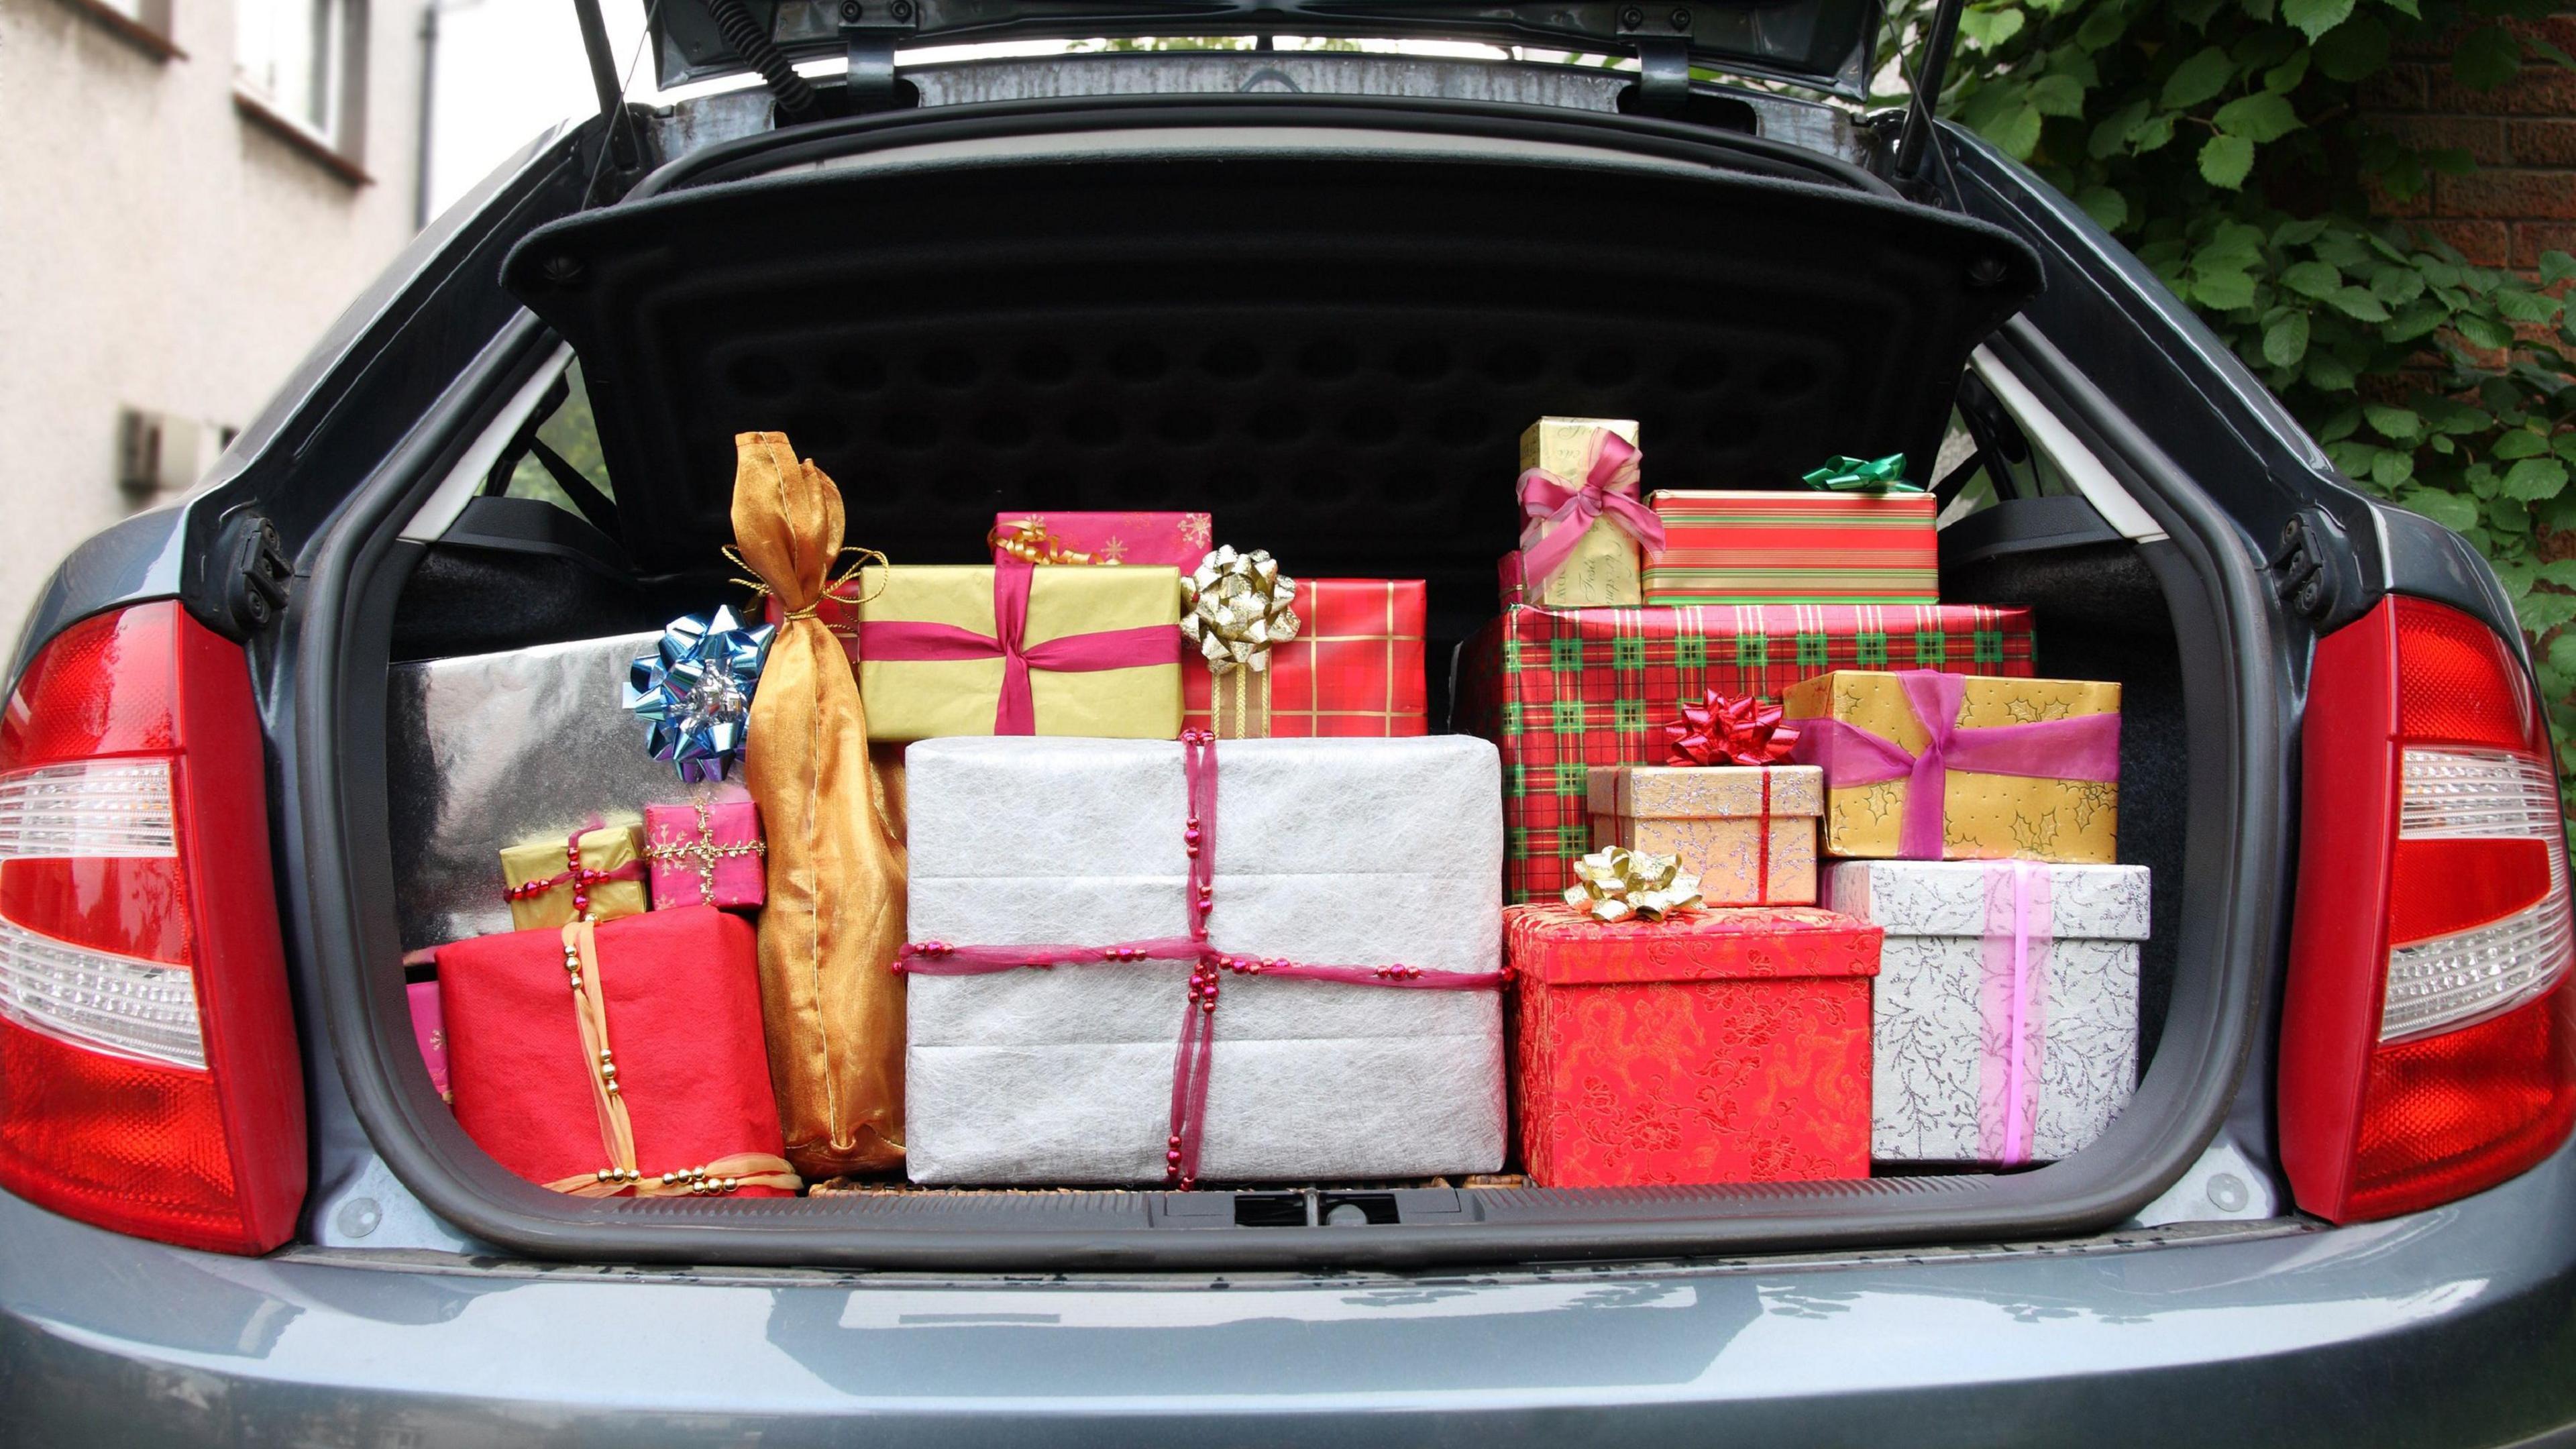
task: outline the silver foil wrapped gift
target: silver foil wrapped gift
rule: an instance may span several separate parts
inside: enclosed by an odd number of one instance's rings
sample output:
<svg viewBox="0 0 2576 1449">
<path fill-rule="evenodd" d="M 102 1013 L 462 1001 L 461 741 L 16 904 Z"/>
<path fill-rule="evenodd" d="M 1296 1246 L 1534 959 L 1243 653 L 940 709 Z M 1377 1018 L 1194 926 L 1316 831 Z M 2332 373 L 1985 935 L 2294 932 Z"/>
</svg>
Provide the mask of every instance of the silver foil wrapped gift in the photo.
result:
<svg viewBox="0 0 2576 1449">
<path fill-rule="evenodd" d="M 388 737 L 389 813 L 400 933 L 406 951 L 512 928 L 498 855 L 501 847 L 537 838 L 559 838 L 597 816 L 611 823 L 636 822 L 646 804 L 685 801 L 708 786 L 683 784 L 669 763 L 649 756 L 643 725 L 620 705 L 631 662 L 652 652 L 661 634 L 649 631 L 394 666 L 389 672 Z"/>
<path fill-rule="evenodd" d="M 1469 975 L 1499 971 L 1501 838 L 1499 762 L 1491 744 L 1459 735 L 1420 738 L 1228 740 L 1217 747 L 1209 940 L 1215 950 L 1319 965 L 1404 966 Z M 1176 1047 L 1193 965 L 1185 960 L 1127 959 L 969 975 L 911 975 L 908 986 L 907 1169 L 926 1183 L 1155 1183 L 1167 1176 Z M 1214 1024 L 1199 1173 L 1206 1182 L 1353 1180 L 1499 1171 L 1504 1154 L 1504 1078 L 1498 989 L 1421 990 L 1229 973 Z M 954 947 L 1092 946 L 1184 936 L 1190 847 L 1182 745 L 1169 742 L 1014 736 L 925 740 L 908 747 L 911 939 Z"/>
</svg>

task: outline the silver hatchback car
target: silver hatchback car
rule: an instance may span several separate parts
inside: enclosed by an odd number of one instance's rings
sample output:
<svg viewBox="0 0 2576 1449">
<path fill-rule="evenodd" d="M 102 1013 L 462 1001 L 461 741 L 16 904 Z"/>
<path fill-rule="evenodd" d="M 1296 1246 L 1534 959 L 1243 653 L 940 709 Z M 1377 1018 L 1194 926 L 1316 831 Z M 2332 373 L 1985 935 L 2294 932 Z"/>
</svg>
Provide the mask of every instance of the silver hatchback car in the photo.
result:
<svg viewBox="0 0 2576 1449">
<path fill-rule="evenodd" d="M 2274 400 L 2117 244 L 2018 165 L 1928 116 L 1854 117 L 1879 15 L 1875 0 L 1623 5 L 664 0 L 650 28 L 665 85 L 756 71 L 762 83 L 653 111 L 620 103 L 588 0 L 602 115 L 539 140 L 443 219 L 352 309 L 196 496 L 103 532 L 63 562 L 17 651 L 0 755 L 0 1440 L 39 1444 L 1574 1443 L 2576 1444 L 2576 947 L 2550 746 L 2510 604 L 2460 538 L 2348 486 Z M 721 589 L 727 437 L 782 426 L 847 485 L 853 538 L 923 558 L 1009 507 L 1222 507 L 1232 530 L 1327 573 L 1423 576 L 1436 661 L 1491 616 L 1510 435 L 1542 411 L 1642 417 L 1661 478 L 1777 476 L 1828 452 L 1942 457 L 1944 594 L 2033 607 L 2051 674 L 2123 682 L 2121 858 L 2154 868 L 2136 1095 L 2097 1143 L 2039 1168 L 1818 1183 L 1584 1191 L 1459 1184 L 1277 1184 L 1213 1191 L 881 1192 L 756 1201 L 567 1199 L 511 1177 L 456 1128 L 411 1040 L 396 840 L 412 806 L 399 678 L 406 663 L 652 627 Z M 898 58 L 925 45 L 1177 31 L 1265 37 L 1256 48 Z M 1275 34 L 1487 41 L 1638 58 L 1634 69 L 1355 47 L 1272 48 Z M 2471 910 L 2425 906 L 2432 875 L 2484 883 Z"/>
</svg>

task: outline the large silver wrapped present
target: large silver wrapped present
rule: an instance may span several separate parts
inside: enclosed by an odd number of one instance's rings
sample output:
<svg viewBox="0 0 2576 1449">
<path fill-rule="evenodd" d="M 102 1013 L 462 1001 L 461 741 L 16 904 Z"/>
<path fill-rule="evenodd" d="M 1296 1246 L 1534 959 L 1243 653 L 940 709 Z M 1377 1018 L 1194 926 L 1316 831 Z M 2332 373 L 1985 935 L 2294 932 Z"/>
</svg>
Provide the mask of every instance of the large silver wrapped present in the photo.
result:
<svg viewBox="0 0 2576 1449">
<path fill-rule="evenodd" d="M 1502 837 L 1498 758 L 1491 744 L 1465 736 L 1224 741 L 1218 748 L 1210 941 L 1220 950 L 1318 965 L 1407 965 L 1469 974 L 1499 971 Z M 908 1173 L 927 1183 L 1126 1183 L 1164 1180 L 1176 1049 L 1192 966 L 1182 961 L 1138 961 L 909 979 L 906 1101 Z M 1360 1180 L 1499 1171 L 1504 1157 L 1504 1083 L 1498 991 L 1415 989 L 1224 975 L 1199 1163 L 1205 1181 Z M 962 945 L 1103 945 L 1186 935 L 1183 748 L 1176 743 L 1016 736 L 926 740 L 908 748 L 910 939 Z"/>
<path fill-rule="evenodd" d="M 646 727 L 622 707 L 620 690 L 633 659 L 652 652 L 661 635 L 651 631 L 393 666 L 388 681 L 388 774 L 398 922 L 406 951 L 513 928 L 497 851 L 531 839 L 563 837 L 595 816 L 609 823 L 637 822 L 646 804 L 687 801 L 696 787 L 681 783 L 673 766 L 646 753 Z"/>
<path fill-rule="evenodd" d="M 2006 1165 L 2060 1159 L 2091 1143 L 2111 1124 L 2132 1094 L 2139 1068 L 2139 944 L 2149 933 L 2149 868 L 2004 861 L 1873 861 L 1836 862 L 1828 871 L 1825 896 L 1832 909 L 1879 924 L 1886 933 L 1873 998 L 1873 1159 Z"/>
</svg>

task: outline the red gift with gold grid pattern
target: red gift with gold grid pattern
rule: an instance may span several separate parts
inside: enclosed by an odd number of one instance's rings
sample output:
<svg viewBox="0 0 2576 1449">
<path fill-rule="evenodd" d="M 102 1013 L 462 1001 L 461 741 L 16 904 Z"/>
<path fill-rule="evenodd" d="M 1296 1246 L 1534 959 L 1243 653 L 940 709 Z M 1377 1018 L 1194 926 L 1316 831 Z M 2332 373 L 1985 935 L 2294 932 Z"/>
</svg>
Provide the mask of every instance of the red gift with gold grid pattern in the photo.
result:
<svg viewBox="0 0 2576 1449">
<path fill-rule="evenodd" d="M 1506 944 L 1515 985 L 1513 1091 L 1524 1170 L 1542 1187 L 1608 1187 L 1862 1178 L 1868 1175 L 1872 1117 L 1871 984 L 1879 965 L 1882 930 L 1852 917 L 1804 906 L 1686 911 L 1657 922 L 1602 923 L 1572 906 L 1513 906 L 1506 911 Z"/>
<path fill-rule="evenodd" d="M 2034 673 L 2031 612 L 2022 606 L 1941 605 L 1728 605 L 1557 610 L 1527 605 L 1510 607 L 1466 644 L 1461 657 L 1453 728 L 1494 740 L 1504 767 L 1507 901 L 1554 900 L 1574 881 L 1572 863 L 1590 850 L 1589 767 L 1662 762 L 1668 753 L 1662 727 L 1708 690 L 1777 702 L 1790 685 L 1841 668 L 1934 669 L 1957 674 L 2026 677 Z"/>
<path fill-rule="evenodd" d="M 1184 726 L 1210 730 L 1221 738 L 1410 737 L 1428 733 L 1425 640 L 1426 594 L 1423 580 L 1299 579 L 1294 607 L 1302 620 L 1296 638 L 1272 647 L 1265 671 L 1237 668 L 1217 677 L 1195 659 L 1183 664 Z"/>
</svg>

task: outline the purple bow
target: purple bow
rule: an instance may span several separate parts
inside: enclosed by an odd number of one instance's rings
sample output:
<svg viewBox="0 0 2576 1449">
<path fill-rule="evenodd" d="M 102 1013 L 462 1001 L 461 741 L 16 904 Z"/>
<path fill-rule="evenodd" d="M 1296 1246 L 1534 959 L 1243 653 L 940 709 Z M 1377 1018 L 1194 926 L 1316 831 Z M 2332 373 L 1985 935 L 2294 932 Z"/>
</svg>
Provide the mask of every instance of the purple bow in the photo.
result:
<svg viewBox="0 0 2576 1449">
<path fill-rule="evenodd" d="M 2115 713 L 2011 725 L 1963 729 L 1956 723 L 1965 699 L 1965 677 L 1929 670 L 1898 671 L 1911 709 L 1929 737 L 1919 755 L 1867 729 L 1831 718 L 1801 719 L 1792 761 L 1822 767 L 1829 789 L 1901 779 L 1910 781 L 1899 834 L 1899 859 L 1943 859 L 1947 774 L 1953 769 L 1976 773 L 2088 781 L 2116 781 L 2118 773 L 2119 716 Z"/>
<path fill-rule="evenodd" d="M 1532 520 L 1523 534 L 1523 561 L 1526 586 L 1534 590 L 1561 569 L 1594 519 L 1604 515 L 1647 548 L 1661 548 L 1665 534 L 1659 517 L 1636 497 L 1640 476 L 1640 449 L 1606 428 L 1594 429 L 1593 457 L 1581 486 L 1539 467 L 1527 470 L 1519 477 L 1518 490 L 1524 513 Z"/>
</svg>

